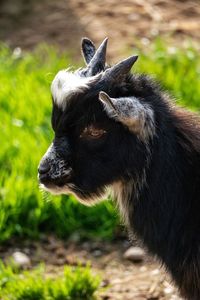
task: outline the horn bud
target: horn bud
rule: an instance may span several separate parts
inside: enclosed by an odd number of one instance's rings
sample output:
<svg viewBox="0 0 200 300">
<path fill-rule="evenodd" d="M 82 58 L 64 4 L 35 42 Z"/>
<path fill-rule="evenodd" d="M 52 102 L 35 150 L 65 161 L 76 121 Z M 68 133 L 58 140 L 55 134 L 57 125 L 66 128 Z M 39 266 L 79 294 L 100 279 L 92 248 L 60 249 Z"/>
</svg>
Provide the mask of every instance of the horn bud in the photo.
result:
<svg viewBox="0 0 200 300">
<path fill-rule="evenodd" d="M 105 38 L 97 50 L 95 54 L 88 65 L 88 69 L 87 74 L 89 76 L 97 75 L 96 74 L 102 71 L 104 71 L 105 67 L 106 59 L 106 53 L 108 38 Z"/>
<path fill-rule="evenodd" d="M 107 70 L 109 71 L 105 72 L 105 78 L 108 79 L 112 79 L 116 81 L 121 81 L 130 71 L 135 62 L 137 61 L 138 57 L 139 56 L 136 55 L 128 57 L 128 58 L 121 61 L 120 62 L 109 69 Z"/>
</svg>

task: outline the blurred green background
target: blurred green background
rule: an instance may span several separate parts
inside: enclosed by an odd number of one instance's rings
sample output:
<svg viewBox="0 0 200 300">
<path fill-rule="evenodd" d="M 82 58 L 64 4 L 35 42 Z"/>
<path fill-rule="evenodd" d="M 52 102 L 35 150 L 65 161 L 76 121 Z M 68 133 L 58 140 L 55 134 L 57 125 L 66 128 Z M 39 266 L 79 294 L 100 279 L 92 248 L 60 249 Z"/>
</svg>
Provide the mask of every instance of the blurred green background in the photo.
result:
<svg viewBox="0 0 200 300">
<path fill-rule="evenodd" d="M 54 233 L 58 236 L 65 239 L 75 234 L 80 238 L 96 238 L 111 239 L 120 233 L 120 221 L 112 201 L 106 201 L 94 207 L 88 208 L 80 204 L 71 196 L 52 196 L 41 191 L 38 186 L 37 175 L 37 167 L 40 159 L 53 138 L 53 134 L 50 123 L 51 109 L 50 83 L 58 70 L 71 66 L 80 66 L 81 62 L 77 65 L 67 52 L 62 54 L 53 47 L 43 45 L 38 47 L 32 52 L 24 52 L 17 48 L 13 51 L 8 47 L 2 44 L 0 48 L 0 130 L 1 134 L 0 165 L 0 241 L 4 241 L 14 236 L 19 236 L 29 238 L 36 238 L 45 232 Z M 143 72 L 152 74 L 170 93 L 172 97 L 176 98 L 179 104 L 186 106 L 198 111 L 200 107 L 200 87 L 199 83 L 200 73 L 200 61 L 198 51 L 188 44 L 187 48 L 183 49 L 175 47 L 166 47 L 163 41 L 158 39 L 145 51 L 138 50 L 140 58 L 134 68 L 134 72 Z M 127 54 L 132 50 L 128 49 Z"/>
</svg>

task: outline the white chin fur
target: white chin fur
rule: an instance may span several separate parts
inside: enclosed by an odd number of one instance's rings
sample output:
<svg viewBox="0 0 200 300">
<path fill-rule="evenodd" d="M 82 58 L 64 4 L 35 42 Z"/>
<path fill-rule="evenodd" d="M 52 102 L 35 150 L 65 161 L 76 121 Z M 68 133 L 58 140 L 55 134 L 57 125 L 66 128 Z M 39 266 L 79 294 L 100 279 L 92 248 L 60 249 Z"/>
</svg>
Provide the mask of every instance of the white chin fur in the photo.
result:
<svg viewBox="0 0 200 300">
<path fill-rule="evenodd" d="M 73 191 L 73 186 L 71 190 L 70 186 L 57 187 L 57 186 L 50 188 L 46 187 L 44 184 L 40 184 L 41 189 L 42 189 L 55 195 L 59 195 L 63 194 L 70 195 L 70 194 L 74 196 L 79 202 L 86 206 L 92 206 L 106 199 L 106 193 L 100 197 L 88 197 L 87 199 L 83 198 L 82 198 Z"/>
<path fill-rule="evenodd" d="M 62 188 L 58 187 L 54 186 L 56 187 L 49 188 L 44 185 L 45 184 L 40 184 L 40 188 L 45 191 L 49 192 L 55 195 L 64 194 L 64 193 L 66 194 L 70 192 L 69 191 L 67 192 L 65 193 L 64 190 L 62 186 Z"/>
</svg>

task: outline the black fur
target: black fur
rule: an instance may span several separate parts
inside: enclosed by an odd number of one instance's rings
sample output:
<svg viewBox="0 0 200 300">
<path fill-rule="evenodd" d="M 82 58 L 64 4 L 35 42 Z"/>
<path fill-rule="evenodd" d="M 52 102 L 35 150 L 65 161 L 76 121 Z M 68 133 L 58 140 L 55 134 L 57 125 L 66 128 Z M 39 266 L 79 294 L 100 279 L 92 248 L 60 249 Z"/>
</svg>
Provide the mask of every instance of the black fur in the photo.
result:
<svg viewBox="0 0 200 300">
<path fill-rule="evenodd" d="M 134 232 L 152 254 L 156 255 L 169 271 L 180 290 L 181 295 L 190 300 L 200 300 L 200 294 L 200 160 L 200 121 L 195 115 L 176 107 L 156 83 L 144 75 L 128 75 L 122 83 L 117 85 L 112 81 L 105 81 L 101 75 L 87 92 L 80 95 L 75 95 L 63 112 L 57 105 L 53 104 L 52 123 L 55 134 L 54 147 L 59 157 L 67 161 L 73 171 L 70 177 L 66 180 L 65 185 L 72 184 L 71 191 L 84 201 L 88 201 L 92 198 L 102 195 L 106 187 L 120 182 L 123 187 L 123 193 L 124 197 L 121 204 L 130 232 Z M 109 118 L 98 98 L 99 91 L 105 91 L 111 97 L 135 96 L 143 103 L 148 103 L 154 112 L 155 120 L 155 135 L 147 141 L 142 141 L 119 122 Z M 81 134 L 90 124 L 98 128 L 105 129 L 106 133 L 98 139 L 93 139 L 89 137 L 82 138 Z M 70 147 L 62 148 L 63 138 Z M 52 178 L 47 178 L 51 185 L 56 185 Z M 40 181 L 48 186 L 47 182 Z M 129 188 L 129 193 L 125 190 Z"/>
</svg>

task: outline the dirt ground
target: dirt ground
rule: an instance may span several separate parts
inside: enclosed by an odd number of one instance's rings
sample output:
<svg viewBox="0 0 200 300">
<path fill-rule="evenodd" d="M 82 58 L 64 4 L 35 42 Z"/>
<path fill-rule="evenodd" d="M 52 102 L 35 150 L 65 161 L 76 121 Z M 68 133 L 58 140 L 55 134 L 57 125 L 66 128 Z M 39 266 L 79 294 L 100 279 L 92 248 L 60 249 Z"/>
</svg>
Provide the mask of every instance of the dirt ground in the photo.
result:
<svg viewBox="0 0 200 300">
<path fill-rule="evenodd" d="M 0 0 L 0 40 L 4 41 L 13 47 L 19 46 L 23 49 L 33 49 L 38 43 L 45 42 L 58 45 L 61 49 L 69 51 L 76 57 L 79 55 L 80 40 L 84 35 L 89 37 L 98 43 L 107 36 L 110 38 L 108 55 L 112 58 L 122 56 L 124 51 L 141 43 L 141 47 L 147 47 L 150 42 L 156 38 L 160 37 L 166 40 L 166 43 L 182 45 L 189 39 L 199 46 L 200 34 L 200 4 L 199 0 L 128 0 L 121 1 L 117 0 L 52 0 L 42 0 L 38 1 L 32 0 Z"/>
<path fill-rule="evenodd" d="M 131 246 L 127 240 L 119 240 L 112 243 L 104 242 L 87 242 L 79 243 L 72 240 L 65 242 L 59 240 L 52 236 L 48 237 L 44 236 L 39 242 L 27 241 L 14 241 L 4 246 L 0 246 L 0 258 L 5 261 L 9 259 L 15 251 L 20 251 L 26 254 L 30 258 L 32 267 L 42 262 L 46 262 L 46 275 L 58 275 L 63 268 L 63 265 L 68 264 L 74 266 L 80 264 L 85 265 L 90 262 L 94 273 L 100 274 L 102 278 L 101 291 L 99 294 L 100 299 L 105 300 L 177 300 L 181 300 L 175 288 L 172 284 L 170 279 L 155 259 L 145 255 L 143 261 L 138 263 L 134 263 L 124 258 L 124 252 Z"/>
</svg>

